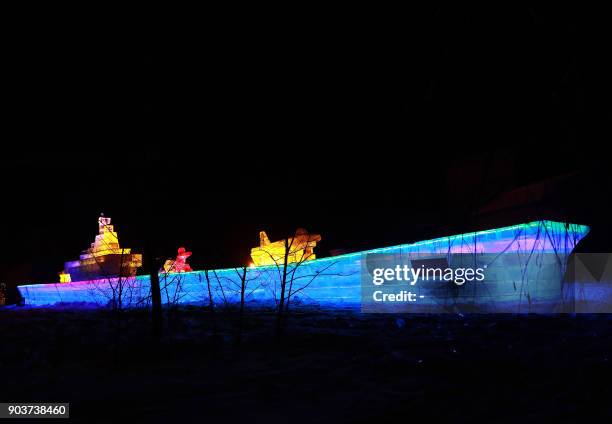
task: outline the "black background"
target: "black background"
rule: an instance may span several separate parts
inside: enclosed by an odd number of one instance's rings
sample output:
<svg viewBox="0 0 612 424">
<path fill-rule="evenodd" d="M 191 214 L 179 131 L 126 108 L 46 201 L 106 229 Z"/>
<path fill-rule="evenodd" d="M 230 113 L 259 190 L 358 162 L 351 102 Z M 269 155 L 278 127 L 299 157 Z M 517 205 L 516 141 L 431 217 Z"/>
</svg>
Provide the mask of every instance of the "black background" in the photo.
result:
<svg viewBox="0 0 612 424">
<path fill-rule="evenodd" d="M 112 217 L 122 244 L 141 252 L 145 238 L 153 238 L 159 255 L 171 257 L 180 245 L 194 252 L 191 262 L 195 268 L 228 266 L 244 263 L 264 228 L 273 240 L 300 226 L 321 234 L 320 255 L 339 248 L 351 250 L 409 242 L 476 228 L 473 211 L 497 192 L 573 171 L 585 176 L 592 191 L 574 203 L 574 215 L 567 220 L 594 225 L 607 221 L 610 174 L 605 144 L 609 142 L 609 75 L 597 13 L 558 8 L 542 10 L 519 6 L 507 9 L 470 8 L 463 5 L 357 18 L 350 10 L 286 11 L 273 10 L 185 13 L 159 18 L 141 17 L 127 34 L 107 22 L 89 29 L 87 20 L 73 25 L 39 19 L 15 32 L 9 39 L 6 126 L 1 163 L 3 232 L 0 283 L 54 282 L 65 261 L 74 258 L 93 241 L 100 212 Z"/>
</svg>

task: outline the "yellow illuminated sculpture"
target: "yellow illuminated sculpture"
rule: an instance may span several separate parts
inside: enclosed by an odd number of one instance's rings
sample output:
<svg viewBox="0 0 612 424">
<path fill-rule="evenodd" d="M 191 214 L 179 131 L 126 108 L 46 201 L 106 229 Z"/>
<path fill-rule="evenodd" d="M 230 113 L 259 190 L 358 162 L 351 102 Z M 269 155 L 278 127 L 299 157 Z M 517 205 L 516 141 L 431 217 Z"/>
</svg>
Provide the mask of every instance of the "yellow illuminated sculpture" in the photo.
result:
<svg viewBox="0 0 612 424">
<path fill-rule="evenodd" d="M 60 276 L 60 282 L 71 282 L 102 278 L 123 276 L 124 277 L 132 276 L 136 275 L 137 269 L 142 266 L 142 255 L 138 254 L 132 253 L 130 248 L 121 248 L 119 244 L 118 236 L 111 224 L 111 218 L 102 216 L 98 217 L 98 224 L 99 232 L 94 241 L 87 250 L 83 251 L 79 260 L 66 262 L 64 268 L 64 272 Z"/>
<path fill-rule="evenodd" d="M 71 282 L 71 278 L 70 274 L 64 271 L 62 271 L 58 273 L 59 275 L 59 282 L 62 283 L 69 283 Z"/>
<path fill-rule="evenodd" d="M 251 249 L 251 257 L 255 266 L 274 265 L 280 265 L 284 263 L 286 251 L 287 253 L 287 263 L 294 263 L 317 259 L 313 249 L 316 247 L 316 243 L 321 240 L 321 236 L 317 234 L 311 234 L 303 229 L 298 229 L 293 237 L 273 242 L 270 241 L 265 231 L 260 231 L 260 246 Z"/>
</svg>

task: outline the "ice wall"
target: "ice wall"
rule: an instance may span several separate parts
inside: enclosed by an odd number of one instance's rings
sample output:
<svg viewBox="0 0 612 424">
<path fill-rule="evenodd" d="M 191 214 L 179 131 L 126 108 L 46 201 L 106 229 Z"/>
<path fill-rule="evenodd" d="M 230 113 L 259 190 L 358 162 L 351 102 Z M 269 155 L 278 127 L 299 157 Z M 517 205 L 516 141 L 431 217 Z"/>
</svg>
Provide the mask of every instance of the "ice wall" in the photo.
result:
<svg viewBox="0 0 612 424">
<path fill-rule="evenodd" d="M 563 267 L 574 247 L 589 231 L 587 226 L 544 221 L 537 222 L 396 246 L 319 259 L 289 266 L 289 271 L 293 277 L 290 300 L 296 304 L 306 304 L 339 307 L 359 308 L 361 303 L 361 276 L 364 261 L 368 261 L 368 255 L 391 254 L 405 255 L 409 257 L 426 254 L 446 255 L 459 253 L 484 254 L 516 252 L 527 253 L 531 252 L 553 254 L 559 256 L 559 267 Z M 150 304 L 150 276 L 139 276 L 123 280 L 113 279 L 56 284 L 23 285 L 18 287 L 26 305 L 36 307 L 63 304 L 104 307 L 120 303 L 122 307 L 144 307 Z M 188 273 L 160 275 L 164 303 L 207 303 L 209 298 L 206 273 L 202 270 Z M 264 267 L 248 268 L 247 274 L 246 302 L 273 305 L 280 297 L 280 269 L 273 265 Z M 238 302 L 240 298 L 240 277 L 236 269 L 222 269 L 207 272 L 215 304 Z M 537 284 L 525 292 L 508 289 L 512 275 L 508 274 L 497 286 L 489 297 L 506 290 L 510 294 L 507 301 L 520 302 L 523 297 L 530 297 L 529 290 L 537 291 Z M 509 273 L 521 271 L 508 268 Z"/>
</svg>

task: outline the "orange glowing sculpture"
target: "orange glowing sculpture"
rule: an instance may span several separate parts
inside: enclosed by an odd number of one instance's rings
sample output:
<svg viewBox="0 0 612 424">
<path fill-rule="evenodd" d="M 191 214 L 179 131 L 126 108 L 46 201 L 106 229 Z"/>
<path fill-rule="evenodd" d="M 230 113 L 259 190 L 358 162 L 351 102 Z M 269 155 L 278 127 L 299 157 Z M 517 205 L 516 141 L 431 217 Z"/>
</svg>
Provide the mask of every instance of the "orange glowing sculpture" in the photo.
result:
<svg viewBox="0 0 612 424">
<path fill-rule="evenodd" d="M 164 262 L 163 268 L 166 273 L 175 273 L 190 272 L 193 270 L 190 266 L 186 261 L 193 253 L 186 251 L 184 247 L 180 247 L 178 250 L 176 260 L 169 259 Z"/>
<path fill-rule="evenodd" d="M 317 258 L 313 250 L 317 242 L 321 241 L 321 236 L 317 234 L 310 234 L 304 229 L 298 229 L 295 234 L 294 237 L 274 242 L 270 241 L 265 231 L 260 231 L 260 246 L 251 249 L 251 257 L 255 266 L 274 265 L 279 265 L 285 262 L 286 245 L 288 246 L 287 261 L 289 263 L 301 262 L 307 260 L 313 260 Z"/>
</svg>

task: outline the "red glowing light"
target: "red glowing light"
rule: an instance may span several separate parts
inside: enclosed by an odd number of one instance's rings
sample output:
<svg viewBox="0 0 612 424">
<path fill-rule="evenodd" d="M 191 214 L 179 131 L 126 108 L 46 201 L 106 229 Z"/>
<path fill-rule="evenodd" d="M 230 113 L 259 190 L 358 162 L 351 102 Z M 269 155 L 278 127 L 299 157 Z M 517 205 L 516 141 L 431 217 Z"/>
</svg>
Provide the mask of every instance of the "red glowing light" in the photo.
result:
<svg viewBox="0 0 612 424">
<path fill-rule="evenodd" d="M 190 266 L 186 261 L 192 254 L 192 252 L 187 251 L 183 246 L 178 249 L 176 260 L 167 260 L 163 267 L 166 272 L 173 273 L 190 272 L 193 270 Z"/>
</svg>

